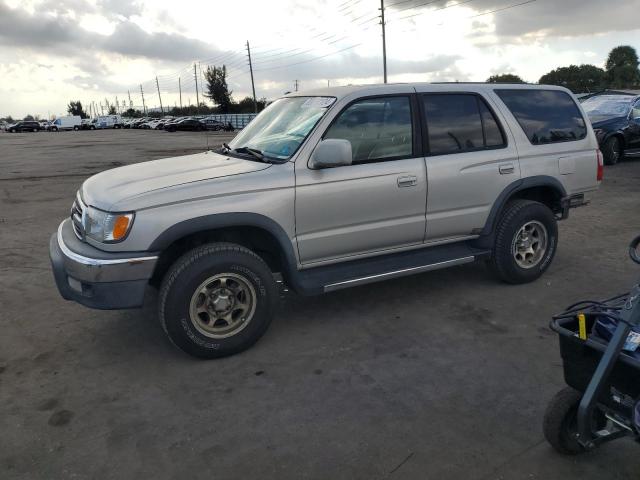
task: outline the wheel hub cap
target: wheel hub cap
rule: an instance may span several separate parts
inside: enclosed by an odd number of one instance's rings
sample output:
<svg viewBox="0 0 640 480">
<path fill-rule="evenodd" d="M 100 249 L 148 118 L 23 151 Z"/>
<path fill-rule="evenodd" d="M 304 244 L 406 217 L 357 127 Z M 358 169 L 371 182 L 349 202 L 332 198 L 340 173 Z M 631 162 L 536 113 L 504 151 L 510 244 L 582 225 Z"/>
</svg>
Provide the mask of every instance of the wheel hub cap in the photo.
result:
<svg viewBox="0 0 640 480">
<path fill-rule="evenodd" d="M 517 265 L 526 269 L 534 267 L 540 263 L 546 253 L 548 241 L 548 235 L 546 227 L 540 222 L 536 221 L 531 221 L 526 223 L 519 229 L 514 238 L 512 245 L 512 253 Z"/>
<path fill-rule="evenodd" d="M 198 331 L 204 335 L 213 338 L 225 338 L 236 334 L 246 327 L 254 315 L 257 299 L 254 287 L 245 277 L 232 273 L 224 273 L 210 277 L 200 284 L 193 294 L 190 303 L 190 319 Z"/>
</svg>

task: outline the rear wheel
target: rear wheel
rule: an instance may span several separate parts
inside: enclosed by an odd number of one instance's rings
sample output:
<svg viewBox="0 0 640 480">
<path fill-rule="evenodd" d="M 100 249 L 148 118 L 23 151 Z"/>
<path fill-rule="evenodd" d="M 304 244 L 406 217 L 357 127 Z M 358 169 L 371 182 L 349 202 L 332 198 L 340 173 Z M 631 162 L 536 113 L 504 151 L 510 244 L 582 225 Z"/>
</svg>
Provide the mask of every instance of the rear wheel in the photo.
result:
<svg viewBox="0 0 640 480">
<path fill-rule="evenodd" d="M 544 418 L 543 429 L 544 435 L 546 439 L 556 451 L 565 455 L 577 455 L 585 452 L 586 450 L 578 441 L 578 433 L 577 414 L 579 405 L 582 398 L 582 393 L 570 387 L 566 387 L 555 395 L 547 407 Z M 605 427 L 607 422 L 606 418 L 600 409 L 596 409 L 592 421 L 592 430 L 599 430 Z"/>
<path fill-rule="evenodd" d="M 277 297 L 276 285 L 271 271 L 262 259 L 248 249 L 238 245 L 226 243 L 214 243 L 195 248 L 178 259 L 165 276 L 160 291 L 159 305 L 160 321 L 165 331 L 173 343 L 188 354 L 203 358 L 215 358 L 231 355 L 247 349 L 262 336 L 270 324 Z"/>
<path fill-rule="evenodd" d="M 79 127 L 78 126 L 74 126 L 73 129 L 74 131 L 78 131 L 79 129 Z"/>
<path fill-rule="evenodd" d="M 528 200 L 518 199 L 508 203 L 497 225 L 495 235 L 495 244 L 489 264 L 494 273 L 503 281 L 514 284 L 527 283 L 535 280 L 543 274 L 552 262 L 556 250 L 558 238 L 557 223 L 553 212 L 544 204 Z"/>
<path fill-rule="evenodd" d="M 603 158 L 605 165 L 615 165 L 621 160 L 623 156 L 623 152 L 622 143 L 618 137 L 610 137 L 604 144 L 602 148 Z"/>
<path fill-rule="evenodd" d="M 90 125 L 90 130 L 95 130 L 96 128 L 96 127 L 92 125 L 91 127 Z"/>
</svg>

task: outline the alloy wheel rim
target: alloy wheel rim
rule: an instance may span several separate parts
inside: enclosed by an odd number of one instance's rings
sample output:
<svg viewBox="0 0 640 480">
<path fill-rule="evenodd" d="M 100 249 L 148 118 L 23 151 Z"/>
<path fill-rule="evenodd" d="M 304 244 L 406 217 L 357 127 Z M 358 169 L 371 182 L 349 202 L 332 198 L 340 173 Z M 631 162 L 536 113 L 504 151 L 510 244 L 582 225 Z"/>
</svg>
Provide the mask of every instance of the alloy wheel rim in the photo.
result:
<svg viewBox="0 0 640 480">
<path fill-rule="evenodd" d="M 548 242 L 548 235 L 546 227 L 540 222 L 535 220 L 526 223 L 520 228 L 514 237 L 512 244 L 512 254 L 515 261 L 518 266 L 524 269 L 532 268 L 538 265 L 542 260 L 547 250 Z"/>
<path fill-rule="evenodd" d="M 197 287 L 192 296 L 190 303 L 190 317 L 193 324 L 199 332 L 208 337 L 218 339 L 227 338 L 237 334 L 247 326 L 254 316 L 256 305 L 256 293 L 254 288 L 248 280 L 242 276 L 232 273 L 223 273 L 209 277 Z"/>
</svg>

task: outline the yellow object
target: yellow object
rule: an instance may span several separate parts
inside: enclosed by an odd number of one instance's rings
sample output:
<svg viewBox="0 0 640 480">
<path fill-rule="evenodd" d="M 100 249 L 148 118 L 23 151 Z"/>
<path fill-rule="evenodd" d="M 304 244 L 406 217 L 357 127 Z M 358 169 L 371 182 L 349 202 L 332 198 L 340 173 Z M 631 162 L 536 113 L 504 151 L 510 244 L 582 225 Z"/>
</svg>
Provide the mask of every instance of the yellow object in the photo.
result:
<svg viewBox="0 0 640 480">
<path fill-rule="evenodd" d="M 587 340 L 587 335 L 586 318 L 584 314 L 580 312 L 577 316 L 579 325 L 579 338 L 582 340 Z"/>
</svg>

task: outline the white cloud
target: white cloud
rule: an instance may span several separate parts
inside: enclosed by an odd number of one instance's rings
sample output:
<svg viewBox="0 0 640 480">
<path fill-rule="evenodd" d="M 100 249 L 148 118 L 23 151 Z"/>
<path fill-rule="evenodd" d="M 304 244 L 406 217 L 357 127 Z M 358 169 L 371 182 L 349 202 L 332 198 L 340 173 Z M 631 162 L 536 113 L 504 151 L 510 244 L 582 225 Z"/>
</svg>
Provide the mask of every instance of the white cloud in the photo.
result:
<svg viewBox="0 0 640 480">
<path fill-rule="evenodd" d="M 228 83 L 237 99 L 251 92 L 244 41 L 251 41 L 254 64 L 257 96 L 271 98 L 293 88 L 293 80 L 299 80 L 302 89 L 334 84 L 381 82 L 382 69 L 380 28 L 376 16 L 379 10 L 369 1 L 345 0 L 295 1 L 291 0 L 216 2 L 192 0 L 150 0 L 135 2 L 124 0 L 0 0 L 0 114 L 62 113 L 68 100 L 100 101 L 126 98 L 130 90 L 134 104 L 141 105 L 139 86 L 143 86 L 148 106 L 158 104 L 154 77 L 158 75 L 165 106 L 178 103 L 178 77 L 183 89 L 183 102 L 196 100 L 192 61 L 228 65 Z M 495 73 L 513 72 L 532 82 L 548 70 L 573 63 L 603 64 L 609 49 L 622 43 L 639 47 L 634 10 L 629 1 L 569 0 L 552 4 L 542 0 L 498 13 L 484 13 L 513 4 L 518 0 L 451 1 L 440 0 L 419 9 L 405 9 L 413 5 L 406 1 L 388 9 L 387 26 L 389 81 L 482 81 Z M 609 15 L 612 8 L 628 14 Z"/>
</svg>

